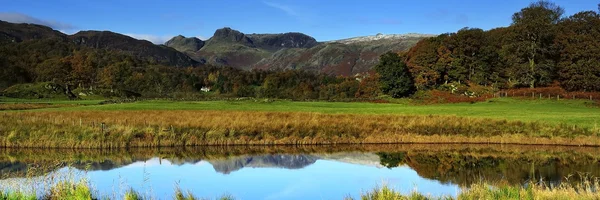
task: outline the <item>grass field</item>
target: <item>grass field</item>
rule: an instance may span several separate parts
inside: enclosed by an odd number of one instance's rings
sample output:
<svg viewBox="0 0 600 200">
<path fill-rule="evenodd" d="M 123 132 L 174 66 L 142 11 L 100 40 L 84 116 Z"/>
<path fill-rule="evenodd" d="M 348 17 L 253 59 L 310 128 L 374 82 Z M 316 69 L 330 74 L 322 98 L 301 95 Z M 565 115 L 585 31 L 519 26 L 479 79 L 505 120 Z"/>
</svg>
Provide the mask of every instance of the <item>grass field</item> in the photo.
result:
<svg viewBox="0 0 600 200">
<path fill-rule="evenodd" d="M 204 110 L 227 111 L 257 111 L 280 112 L 315 112 L 329 114 L 382 114 L 405 115 L 438 115 L 496 119 L 516 120 L 527 122 L 540 122 L 557 125 L 566 124 L 592 128 L 600 125 L 600 109 L 595 102 L 582 100 L 525 100 L 506 98 L 499 98 L 473 104 L 469 103 L 425 105 L 395 104 L 384 104 L 353 102 L 298 102 L 279 100 L 271 102 L 246 100 L 236 101 L 212 101 L 190 102 L 168 101 L 143 101 L 131 103 L 100 105 L 96 105 L 101 101 L 97 100 L 71 101 L 66 100 L 54 101 L 48 101 L 38 100 L 32 101 L 16 99 L 0 99 L 0 103 L 13 102 L 19 102 L 67 104 L 78 104 L 87 106 L 57 108 L 36 110 L 37 111 L 115 111 L 168 110 Z"/>
<path fill-rule="evenodd" d="M 5 108 L 32 108 L 28 110 L 0 111 L 0 147 L 102 148 L 215 145 L 329 144 L 382 143 L 457 143 L 568 145 L 600 146 L 600 130 L 598 126 L 600 119 L 600 109 L 594 102 L 579 100 L 522 100 L 505 98 L 476 103 L 442 104 L 429 105 L 364 103 L 268 101 L 264 100 L 210 101 L 191 102 L 158 100 L 99 105 L 91 101 L 29 101 L 18 99 L 1 99 Z M 52 108 L 31 106 L 36 103 L 69 105 Z"/>
</svg>

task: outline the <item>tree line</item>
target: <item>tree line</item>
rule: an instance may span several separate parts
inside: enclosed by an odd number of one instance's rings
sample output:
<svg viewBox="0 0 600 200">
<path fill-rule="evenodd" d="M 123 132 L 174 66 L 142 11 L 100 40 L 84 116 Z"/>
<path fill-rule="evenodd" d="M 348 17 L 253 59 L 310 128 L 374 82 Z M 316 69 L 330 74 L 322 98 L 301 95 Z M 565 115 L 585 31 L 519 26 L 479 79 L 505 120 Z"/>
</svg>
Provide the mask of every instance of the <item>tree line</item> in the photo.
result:
<svg viewBox="0 0 600 200">
<path fill-rule="evenodd" d="M 275 98 L 304 100 L 308 99 L 335 100 L 355 98 L 372 98 L 379 94 L 379 90 L 375 74 L 358 77 L 346 77 L 295 70 L 259 70 L 245 71 L 228 67 L 203 66 L 199 67 L 175 67 L 162 65 L 149 60 L 141 60 L 131 55 L 116 51 L 110 51 L 83 47 L 57 40 L 47 39 L 43 39 L 5 45 L 0 47 L 0 91 L 16 84 L 50 82 L 61 85 L 69 90 L 77 90 L 82 92 L 101 93 L 107 96 L 120 96 L 125 90 L 129 93 L 138 93 L 146 97 L 170 97 L 175 93 L 202 94 L 201 88 L 209 88 L 211 94 L 223 97 L 248 97 Z"/>
<path fill-rule="evenodd" d="M 408 67 L 414 79 L 415 87 L 421 90 L 434 89 L 449 84 L 464 84 L 489 86 L 500 89 L 526 87 L 530 88 L 547 86 L 556 83 L 568 91 L 600 91 L 600 14 L 596 11 L 584 11 L 565 17 L 563 8 L 551 2 L 545 1 L 540 1 L 532 3 L 512 16 L 512 24 L 508 27 L 498 28 L 486 31 L 476 28 L 464 28 L 455 33 L 442 34 L 436 37 L 425 39 L 419 42 L 410 51 L 399 53 Z"/>
</svg>

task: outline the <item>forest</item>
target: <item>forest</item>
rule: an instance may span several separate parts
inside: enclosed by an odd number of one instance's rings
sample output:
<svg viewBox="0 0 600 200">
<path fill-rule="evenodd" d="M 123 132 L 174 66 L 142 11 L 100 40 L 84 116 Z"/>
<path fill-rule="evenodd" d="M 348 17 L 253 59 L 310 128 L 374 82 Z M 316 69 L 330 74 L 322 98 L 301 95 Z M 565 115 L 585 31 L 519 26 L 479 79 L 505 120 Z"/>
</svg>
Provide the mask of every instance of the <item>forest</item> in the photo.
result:
<svg viewBox="0 0 600 200">
<path fill-rule="evenodd" d="M 414 76 L 416 87 L 420 89 L 436 88 L 448 83 L 491 86 L 497 88 L 543 87 L 558 83 L 563 88 L 569 91 L 600 91 L 600 85 L 600 15 L 595 11 L 584 11 L 565 17 L 563 8 L 553 3 L 546 1 L 538 1 L 516 13 L 512 17 L 512 26 L 493 29 L 486 31 L 476 28 L 464 28 L 455 33 L 442 34 L 436 37 L 423 40 L 407 52 L 401 53 Z"/>
<path fill-rule="evenodd" d="M 39 39 L 14 43 L 0 43 L 0 87 L 4 96 L 24 98 L 43 98 L 49 96 L 31 88 L 46 88 L 73 98 L 83 95 L 101 95 L 107 97 L 121 96 L 128 97 L 201 97 L 206 96 L 275 98 L 301 100 L 316 99 L 320 100 L 365 99 L 376 98 L 386 94 L 392 97 L 407 97 L 423 91 L 441 91 L 459 95 L 479 96 L 505 89 L 558 86 L 567 91 L 600 92 L 600 14 L 596 11 L 583 11 L 566 17 L 563 8 L 549 1 L 537 1 L 513 14 L 511 26 L 485 30 L 474 28 L 464 28 L 455 33 L 448 33 L 422 40 L 406 52 L 393 52 L 380 56 L 380 62 L 371 72 L 358 74 L 352 77 L 344 77 L 298 70 L 255 70 L 247 71 L 226 67 L 201 66 L 179 67 L 168 66 L 151 60 L 144 60 L 124 52 L 91 48 L 51 38 Z M 464 88 L 459 92 L 455 93 L 459 88 Z"/>
</svg>

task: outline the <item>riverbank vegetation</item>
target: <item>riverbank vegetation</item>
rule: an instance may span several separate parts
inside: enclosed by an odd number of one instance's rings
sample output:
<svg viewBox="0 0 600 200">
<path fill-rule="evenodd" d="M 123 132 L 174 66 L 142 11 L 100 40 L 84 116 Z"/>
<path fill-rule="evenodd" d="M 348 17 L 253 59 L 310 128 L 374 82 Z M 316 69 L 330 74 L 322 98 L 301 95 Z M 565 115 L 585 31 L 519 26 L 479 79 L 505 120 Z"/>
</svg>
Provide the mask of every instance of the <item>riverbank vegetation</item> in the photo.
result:
<svg viewBox="0 0 600 200">
<path fill-rule="evenodd" d="M 47 111 L 3 113 L 0 122 L 0 146 L 7 147 L 93 148 L 153 147 L 166 146 L 232 145 L 315 144 L 410 143 L 473 143 L 496 144 L 531 144 L 596 146 L 600 145 L 600 131 L 596 128 L 590 128 L 564 124 L 552 125 L 540 122 L 526 122 L 450 116 L 423 115 L 419 116 L 336 114 L 327 114 L 296 112 L 213 111 L 62 111 L 58 112 Z"/>
<path fill-rule="evenodd" d="M 599 106 L 595 102 L 587 100 L 543 99 L 496 98 L 474 103 L 438 104 L 426 105 L 414 104 L 409 100 L 397 100 L 393 103 L 376 103 L 354 102 L 350 103 L 340 102 L 303 102 L 267 99 L 237 99 L 213 101 L 179 101 L 163 100 L 129 101 L 92 101 L 82 100 L 76 101 L 38 100 L 12 99 L 0 98 L 0 103 L 26 103 L 77 104 L 77 106 L 38 110 L 34 111 L 105 111 L 184 110 L 241 111 L 284 112 L 308 112 L 328 114 L 364 114 L 379 115 L 383 114 L 398 115 L 432 115 L 455 116 L 477 118 L 484 118 L 528 122 L 540 122 L 555 125 L 565 124 L 591 128 L 597 127 L 600 117 Z"/>
<path fill-rule="evenodd" d="M 564 183 L 556 186 L 538 184 L 531 182 L 526 186 L 503 186 L 497 187 L 488 185 L 484 183 L 474 184 L 467 188 L 463 188 L 455 197 L 450 196 L 442 197 L 434 197 L 416 192 L 407 195 L 399 192 L 387 186 L 376 188 L 361 195 L 360 200 L 432 200 L 436 199 L 453 200 L 451 199 L 464 200 L 491 199 L 529 199 L 533 200 L 544 199 L 569 199 L 594 200 L 600 198 L 598 191 L 600 187 L 600 181 L 597 179 L 587 179 L 577 184 L 568 184 Z"/>
<path fill-rule="evenodd" d="M 600 181 L 594 177 L 578 183 L 574 184 L 563 183 L 556 186 L 545 185 L 532 182 L 525 186 L 505 186 L 495 187 L 482 183 L 474 184 L 467 188 L 463 188 L 456 196 L 451 196 L 435 197 L 415 191 L 409 194 L 403 194 L 387 186 L 375 188 L 360 195 L 360 199 L 365 200 L 395 200 L 406 199 L 425 200 L 444 199 L 448 200 L 455 199 L 460 200 L 483 199 L 583 199 L 594 200 L 600 198 L 598 191 L 600 188 Z M 0 198 L 5 199 L 79 199 L 83 200 L 90 199 L 122 199 L 131 200 L 154 199 L 150 196 L 144 196 L 138 191 L 131 189 L 127 190 L 123 195 L 103 196 L 99 196 L 85 179 L 75 181 L 61 181 L 50 186 L 49 192 L 40 194 L 18 191 L 4 190 L 0 191 Z M 179 188 L 175 188 L 175 194 L 172 198 L 176 200 L 182 200 L 203 199 L 196 196 L 191 192 L 184 192 Z M 229 195 L 225 195 L 216 199 L 222 200 L 231 200 L 236 198 Z M 346 197 L 347 200 L 354 199 L 351 197 Z"/>
</svg>

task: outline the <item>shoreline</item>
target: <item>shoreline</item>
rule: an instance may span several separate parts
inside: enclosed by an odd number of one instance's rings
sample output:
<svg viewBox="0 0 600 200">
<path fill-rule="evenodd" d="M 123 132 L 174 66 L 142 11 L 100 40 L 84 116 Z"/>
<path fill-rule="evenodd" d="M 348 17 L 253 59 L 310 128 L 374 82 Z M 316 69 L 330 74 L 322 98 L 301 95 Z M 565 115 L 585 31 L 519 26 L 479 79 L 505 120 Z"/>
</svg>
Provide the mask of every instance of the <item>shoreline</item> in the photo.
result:
<svg viewBox="0 0 600 200">
<path fill-rule="evenodd" d="M 421 140 L 436 139 L 442 140 L 449 138 L 456 139 L 456 136 L 435 137 L 423 136 L 409 136 L 419 138 L 413 141 L 395 142 L 375 142 L 337 143 L 318 142 L 312 143 L 293 142 L 289 143 L 281 143 L 277 142 L 271 143 L 267 143 L 259 141 L 244 143 L 237 142 L 227 143 L 214 143 L 194 145 L 164 145 L 142 144 L 123 146 L 114 146 L 84 147 L 74 146 L 76 147 L 64 147 L 37 145 L 28 146 L 10 145 L 6 145 L 0 144 L 0 149 L 78 149 L 101 150 L 121 149 L 124 150 L 132 149 L 161 148 L 179 148 L 212 147 L 269 147 L 278 146 L 293 147 L 316 146 L 324 146 L 322 147 L 341 145 L 422 145 L 505 145 L 538 147 L 570 147 L 593 148 L 600 147 L 600 137 L 577 138 L 577 141 L 582 141 L 599 140 L 596 142 L 591 142 L 587 144 L 579 144 L 563 142 L 566 138 L 549 139 L 532 137 L 533 138 L 517 138 L 506 141 L 494 141 L 485 142 L 483 141 L 497 139 L 496 137 L 488 138 L 464 138 L 460 137 L 461 141 L 457 142 L 451 142 L 443 141 L 437 142 L 433 141 L 425 142 L 420 142 Z M 536 140 L 541 142 L 528 142 L 531 140 Z"/>
</svg>

